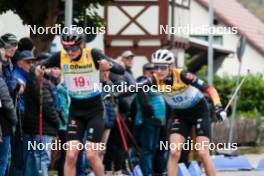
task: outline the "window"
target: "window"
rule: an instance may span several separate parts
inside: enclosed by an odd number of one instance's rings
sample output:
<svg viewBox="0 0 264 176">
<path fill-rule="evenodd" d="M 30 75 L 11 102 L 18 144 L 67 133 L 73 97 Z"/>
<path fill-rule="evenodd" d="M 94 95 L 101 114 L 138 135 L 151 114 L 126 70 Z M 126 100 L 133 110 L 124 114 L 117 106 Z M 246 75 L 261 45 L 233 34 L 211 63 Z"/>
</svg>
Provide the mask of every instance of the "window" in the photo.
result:
<svg viewBox="0 0 264 176">
<path fill-rule="evenodd" d="M 213 36 L 213 44 L 222 45 L 223 45 L 223 36 L 219 35 L 217 36 Z M 191 38 L 193 38 L 201 40 L 208 42 L 209 41 L 209 37 L 206 35 L 191 35 Z"/>
<path fill-rule="evenodd" d="M 190 6 L 190 0 L 175 0 L 177 6 L 184 7 L 185 8 L 189 8 Z"/>
</svg>

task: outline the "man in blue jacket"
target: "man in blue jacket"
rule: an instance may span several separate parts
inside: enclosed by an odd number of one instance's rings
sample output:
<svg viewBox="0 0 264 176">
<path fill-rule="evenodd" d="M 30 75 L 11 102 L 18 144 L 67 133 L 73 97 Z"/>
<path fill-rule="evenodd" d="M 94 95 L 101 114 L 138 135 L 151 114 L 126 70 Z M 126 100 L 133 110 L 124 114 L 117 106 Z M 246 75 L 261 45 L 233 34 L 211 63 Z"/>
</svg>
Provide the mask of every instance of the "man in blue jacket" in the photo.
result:
<svg viewBox="0 0 264 176">
<path fill-rule="evenodd" d="M 23 153 L 25 153 L 28 151 L 23 151 L 23 135 L 22 124 L 25 110 L 24 93 L 27 83 L 27 75 L 29 71 L 31 66 L 36 60 L 36 58 L 35 58 L 30 50 L 24 50 L 26 51 L 21 51 L 16 58 L 15 66 L 14 68 L 13 75 L 16 80 L 16 83 L 19 87 L 19 91 L 16 92 L 15 101 L 16 110 L 17 112 L 18 122 L 14 136 L 12 137 L 11 144 L 11 170 L 10 168 L 11 175 L 22 176 L 23 176 L 23 172 L 25 165 L 25 163 L 23 159 Z"/>
</svg>

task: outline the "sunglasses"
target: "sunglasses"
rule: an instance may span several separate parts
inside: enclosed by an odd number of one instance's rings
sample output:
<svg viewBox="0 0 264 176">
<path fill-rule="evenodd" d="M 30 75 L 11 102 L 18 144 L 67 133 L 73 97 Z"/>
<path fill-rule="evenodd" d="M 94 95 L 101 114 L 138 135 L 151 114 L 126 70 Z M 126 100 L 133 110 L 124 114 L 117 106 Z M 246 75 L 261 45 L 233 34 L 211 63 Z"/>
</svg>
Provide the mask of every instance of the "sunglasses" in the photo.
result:
<svg viewBox="0 0 264 176">
<path fill-rule="evenodd" d="M 159 70 L 164 71 L 168 69 L 168 65 L 155 65 L 154 68 L 154 70 Z"/>
<path fill-rule="evenodd" d="M 71 52 L 69 51 L 74 52 L 76 51 L 81 48 L 80 47 L 79 45 L 76 45 L 72 46 L 63 46 L 64 50 L 68 52 Z"/>
<path fill-rule="evenodd" d="M 148 71 L 153 71 L 154 69 L 154 67 L 150 67 L 152 68 L 146 68 L 143 70 Z"/>
</svg>

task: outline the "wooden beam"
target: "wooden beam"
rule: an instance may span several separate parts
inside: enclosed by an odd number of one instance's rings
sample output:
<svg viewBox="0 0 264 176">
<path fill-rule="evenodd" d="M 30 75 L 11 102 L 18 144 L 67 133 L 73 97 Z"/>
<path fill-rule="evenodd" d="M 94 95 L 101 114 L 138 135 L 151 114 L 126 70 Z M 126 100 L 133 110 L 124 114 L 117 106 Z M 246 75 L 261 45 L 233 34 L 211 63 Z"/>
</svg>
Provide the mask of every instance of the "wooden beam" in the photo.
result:
<svg viewBox="0 0 264 176">
<path fill-rule="evenodd" d="M 117 35 L 121 35 L 122 32 L 126 29 L 127 29 L 128 26 L 134 22 L 145 34 L 150 35 L 150 33 L 140 24 L 135 20 L 144 13 L 149 7 L 147 4 L 136 16 L 132 17 L 119 5 L 116 6 L 132 21 L 129 21 L 117 34 Z"/>
<path fill-rule="evenodd" d="M 112 3 L 111 4 L 110 6 L 122 5 L 127 6 L 143 6 L 148 5 L 153 6 L 158 5 L 158 2 L 159 0 L 155 1 L 116 1 Z"/>
</svg>

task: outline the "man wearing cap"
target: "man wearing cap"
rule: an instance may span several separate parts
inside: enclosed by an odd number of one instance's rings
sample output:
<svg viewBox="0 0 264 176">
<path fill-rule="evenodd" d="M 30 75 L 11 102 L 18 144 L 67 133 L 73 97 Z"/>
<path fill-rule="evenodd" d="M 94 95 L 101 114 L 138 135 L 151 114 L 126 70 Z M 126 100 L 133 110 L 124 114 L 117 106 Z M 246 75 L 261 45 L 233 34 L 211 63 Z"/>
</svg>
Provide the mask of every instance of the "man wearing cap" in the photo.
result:
<svg viewBox="0 0 264 176">
<path fill-rule="evenodd" d="M 5 43 L 4 50 L 4 51 L 5 52 L 1 53 L 0 63 L 1 61 L 1 74 L 7 85 L 10 93 L 13 99 L 14 99 L 15 95 L 15 88 L 16 90 L 15 80 L 12 74 L 14 68 L 13 67 L 13 63 L 12 65 L 11 59 L 14 55 L 17 48 L 17 39 L 15 35 L 13 34 L 8 33 L 1 36 L 2 41 Z"/>
<path fill-rule="evenodd" d="M 21 83 L 24 87 L 26 84 L 26 72 L 27 74 L 30 70 L 30 68 L 35 61 L 36 63 L 36 58 L 33 54 L 32 51 L 28 50 L 25 50 L 21 52 L 18 57 L 16 63 L 17 66 L 14 71 L 15 76 L 18 80 L 20 84 Z"/>
<path fill-rule="evenodd" d="M 124 51 L 121 56 L 122 57 L 122 61 L 124 64 L 127 70 L 128 68 L 129 72 L 131 72 L 130 70 L 133 64 L 134 57 L 134 53 L 132 51 L 128 50 L 126 51 Z"/>
<path fill-rule="evenodd" d="M 11 160 L 11 170 L 10 168 L 11 175 L 23 176 L 23 168 L 25 167 L 23 157 L 23 153 L 26 153 L 26 151 L 23 151 L 23 144 L 22 137 L 23 139 L 22 128 L 22 121 L 24 117 L 25 104 L 24 99 L 24 92 L 26 87 L 28 74 L 33 63 L 37 61 L 33 54 L 30 50 L 25 50 L 21 52 L 20 52 L 16 59 L 15 68 L 13 72 L 13 75 L 17 81 L 17 85 L 19 85 L 20 89 L 16 93 L 16 106 L 18 121 L 19 122 L 16 128 L 15 134 L 12 138 L 11 143 L 11 153 L 12 151 Z"/>
<path fill-rule="evenodd" d="M 139 160 L 140 167 L 144 176 L 152 175 L 163 175 L 166 171 L 166 164 L 167 160 L 166 155 L 166 151 L 162 150 L 158 147 L 160 142 L 164 136 L 162 132 L 167 130 L 165 124 L 166 118 L 166 106 L 165 101 L 162 95 L 155 89 L 151 88 L 148 92 L 139 91 L 136 95 L 131 106 L 131 118 L 133 119 L 134 131 L 135 138 L 141 150 L 141 154 Z M 141 76 L 136 80 L 139 82 L 149 77 L 153 76 L 154 70 L 154 64 L 148 63 L 143 66 L 143 76 Z"/>
<path fill-rule="evenodd" d="M 18 67 L 22 68 L 26 79 L 19 79 L 20 81 L 25 83 L 26 86 L 24 94 L 24 116 L 22 121 L 23 137 L 23 158 L 25 165 L 23 166 L 23 170 L 24 175 L 30 175 L 34 176 L 39 175 L 40 171 L 42 176 L 48 176 L 48 168 L 51 161 L 51 146 L 46 144 L 52 143 L 53 138 L 58 134 L 59 123 L 60 125 L 60 120 L 58 112 L 56 108 L 55 99 L 54 99 L 50 81 L 44 78 L 40 78 L 36 77 L 33 71 L 31 66 L 37 60 L 34 56 L 32 52 L 27 50 L 21 52 L 19 59 L 17 63 Z M 33 141 L 37 143 L 35 144 L 43 143 L 46 147 L 42 150 L 38 148 L 34 148 L 30 147 Z M 40 107 L 42 107 L 42 124 L 40 129 Z"/>
<path fill-rule="evenodd" d="M 11 58 L 12 58 L 16 50 L 17 46 L 17 39 L 15 35 L 13 34 L 7 33 L 0 37 L 4 45 L 4 49 L 3 53 L 0 54 L 0 64 L 1 66 L 0 71 L 0 75 L 4 80 L 8 88 L 9 92 L 10 95 L 13 100 L 15 99 L 15 94 L 17 87 L 16 81 L 12 73 L 13 71 L 13 66 L 11 62 Z M 0 160 L 4 158 L 4 156 L 8 157 L 8 153 L 10 144 L 11 136 L 13 133 L 16 123 L 13 123 L 5 118 L 1 119 L 1 124 L 3 136 L 3 142 L 0 147 L 0 152 L 1 156 L 3 156 Z M 0 175 L 4 174 L 5 170 L 1 170 L 3 169 L 1 166 L 0 170 Z M 3 166 L 9 162 L 7 161 L 0 161 L 0 163 L 4 163 L 4 165 L 1 165 Z M 14 118 L 17 120 L 17 117 Z"/>
<path fill-rule="evenodd" d="M 126 157 L 126 153 L 122 145 L 123 145 L 120 134 L 117 124 L 116 124 L 112 130 L 109 137 L 109 142 L 108 146 L 114 145 L 115 147 L 116 148 L 110 147 L 106 152 L 106 156 L 104 160 L 106 170 L 109 171 L 111 170 L 111 164 L 113 160 L 114 163 L 114 170 L 116 174 L 120 174 L 127 175 L 129 174 L 125 163 Z M 134 85 L 135 83 L 135 79 L 133 75 L 131 70 L 133 63 L 134 58 L 134 54 L 132 51 L 128 50 L 124 51 L 121 55 L 121 61 L 120 65 L 122 65 L 125 69 L 124 75 L 117 75 L 119 74 L 110 73 L 110 80 L 116 85 L 123 85 L 127 86 Z M 127 122 L 129 117 L 130 108 L 134 95 L 130 96 L 129 96 L 122 98 L 120 98 L 118 103 L 119 111 L 120 113 L 122 118 Z M 117 158 L 114 162 L 113 158 Z"/>
<path fill-rule="evenodd" d="M 21 38 L 18 42 L 17 49 L 12 59 L 12 62 L 15 66 L 17 61 L 17 60 L 19 56 L 20 52 L 27 50 L 34 52 L 35 47 L 33 43 L 32 39 L 31 39 L 28 37 L 23 37 L 25 38 Z"/>
</svg>

